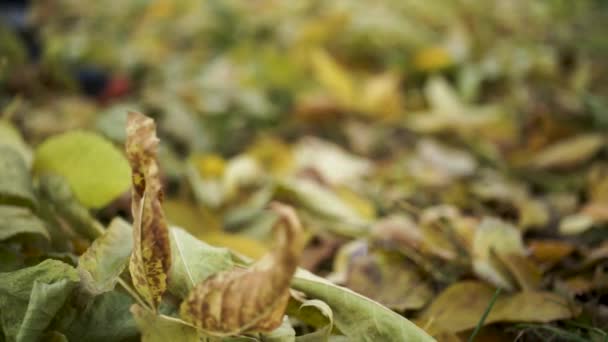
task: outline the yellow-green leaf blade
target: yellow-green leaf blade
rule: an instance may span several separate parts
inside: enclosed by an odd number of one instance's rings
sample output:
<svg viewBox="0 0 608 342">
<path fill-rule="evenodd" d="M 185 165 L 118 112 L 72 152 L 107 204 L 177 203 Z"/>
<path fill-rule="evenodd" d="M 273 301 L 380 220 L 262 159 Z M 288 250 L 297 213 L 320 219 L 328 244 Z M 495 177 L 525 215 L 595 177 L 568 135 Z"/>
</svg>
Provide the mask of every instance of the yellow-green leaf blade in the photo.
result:
<svg viewBox="0 0 608 342">
<path fill-rule="evenodd" d="M 49 138 L 36 149 L 35 155 L 34 170 L 38 173 L 54 173 L 65 177 L 78 199 L 87 207 L 96 208 L 104 206 L 127 190 L 129 186 L 129 167 L 127 161 L 117 148 L 104 138 L 92 132 L 78 131 L 73 131 Z"/>
</svg>

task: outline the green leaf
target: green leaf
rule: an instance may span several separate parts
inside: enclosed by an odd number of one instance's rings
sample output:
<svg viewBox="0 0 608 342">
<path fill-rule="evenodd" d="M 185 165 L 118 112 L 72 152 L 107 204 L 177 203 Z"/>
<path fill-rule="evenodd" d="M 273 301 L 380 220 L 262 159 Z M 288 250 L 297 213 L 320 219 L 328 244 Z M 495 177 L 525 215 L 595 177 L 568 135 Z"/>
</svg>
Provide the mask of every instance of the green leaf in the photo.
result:
<svg viewBox="0 0 608 342">
<path fill-rule="evenodd" d="M 337 286 L 304 270 L 298 270 L 292 282 L 293 288 L 303 292 L 311 298 L 319 299 L 331 307 L 335 324 L 351 341 L 433 341 L 432 337 L 402 316 L 371 300 L 345 288 Z"/>
<path fill-rule="evenodd" d="M 327 318 L 328 324 L 314 332 L 304 335 L 296 337 L 296 342 L 310 342 L 321 341 L 325 342 L 328 341 L 333 329 L 334 322 L 333 321 L 333 312 L 329 306 L 324 302 L 320 300 L 315 299 L 305 301 L 300 307 L 299 310 L 299 315 L 307 315 L 307 311 L 312 310 L 318 311 Z"/>
<path fill-rule="evenodd" d="M 129 261 L 133 245 L 132 228 L 128 223 L 120 218 L 115 218 L 110 224 L 108 228 L 102 236 L 93 242 L 93 243 L 79 258 L 78 270 L 83 287 L 91 293 L 95 295 L 112 290 Z"/>
<path fill-rule="evenodd" d="M 22 157 L 28 167 L 30 167 L 32 162 L 32 152 L 29 146 L 25 142 L 19 131 L 7 120 L 0 120 L 0 145 L 7 145 L 15 149 Z"/>
<path fill-rule="evenodd" d="M 19 335 L 23 340 L 29 336 L 33 336 L 44 327 L 31 321 L 40 315 L 42 310 L 49 313 L 46 324 L 42 321 L 42 325 L 47 325 L 63 302 L 66 293 L 70 293 L 78 280 L 78 275 L 74 268 L 60 261 L 49 259 L 35 266 L 8 273 L 0 273 L 0 321 L 2 330 L 7 341 L 16 341 Z"/>
<path fill-rule="evenodd" d="M 14 205 L 34 207 L 36 202 L 31 181 L 30 173 L 23 158 L 19 152 L 12 147 L 0 144 L 0 204 L 10 204 Z"/>
<path fill-rule="evenodd" d="M 81 131 L 73 131 L 49 138 L 36 149 L 34 166 L 34 170 L 39 173 L 55 173 L 65 177 L 79 200 L 88 207 L 96 208 L 103 207 L 128 189 L 130 184 L 130 169 L 126 160 L 119 150 L 103 137 L 94 133 Z"/>
<path fill-rule="evenodd" d="M 142 336 L 141 342 L 163 342 L 167 341 L 184 342 L 198 342 L 199 340 L 196 329 L 184 323 L 180 320 L 172 317 L 158 315 L 134 303 L 130 310 L 136 321 Z"/>
<path fill-rule="evenodd" d="M 70 341 L 78 341 L 97 342 L 116 341 L 133 340 L 139 333 L 137 327 L 129 309 L 134 302 L 130 296 L 122 292 L 116 291 L 110 291 L 97 296 L 83 307 L 71 308 L 71 313 L 74 317 L 66 326 L 58 329 L 67 336 Z"/>
<path fill-rule="evenodd" d="M 46 213 L 45 220 L 50 221 L 57 220 L 57 214 L 62 224 L 68 224 L 72 230 L 89 239 L 94 240 L 100 236 L 104 230 L 100 223 L 92 216 L 88 209 L 81 204 L 74 196 L 66 179 L 60 176 L 50 174 L 40 177 L 39 184 L 39 195 L 41 199 L 41 212 Z"/>
<path fill-rule="evenodd" d="M 221 271 L 231 269 L 233 265 L 230 251 L 225 248 L 220 248 L 209 245 L 199 240 L 181 228 L 173 227 L 170 230 L 171 247 L 173 264 L 169 272 L 169 291 L 174 294 L 184 299 L 193 287 L 210 276 Z"/>
<path fill-rule="evenodd" d="M 70 279 L 63 279 L 54 283 L 48 284 L 35 280 L 26 313 L 17 336 L 17 341 L 38 341 L 41 335 L 51 322 L 56 314 L 77 285 L 77 281 Z"/>
<path fill-rule="evenodd" d="M 45 227 L 44 222 L 37 217 L 27 208 L 0 205 L 0 241 L 8 239 L 20 234 L 34 234 L 39 235 L 50 241 L 49 234 Z"/>
</svg>

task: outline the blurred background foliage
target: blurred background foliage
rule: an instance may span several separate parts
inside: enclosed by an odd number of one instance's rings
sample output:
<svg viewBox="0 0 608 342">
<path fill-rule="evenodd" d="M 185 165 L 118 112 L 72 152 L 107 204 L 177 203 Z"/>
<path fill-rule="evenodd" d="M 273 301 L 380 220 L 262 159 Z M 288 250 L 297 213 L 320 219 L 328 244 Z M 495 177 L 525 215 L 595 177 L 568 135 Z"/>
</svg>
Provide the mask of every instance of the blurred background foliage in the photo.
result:
<svg viewBox="0 0 608 342">
<path fill-rule="evenodd" d="M 608 320 L 606 277 L 608 206 L 607 132 L 608 126 L 608 40 L 604 23 L 608 20 L 608 2 L 600 0 L 554 0 L 320 1 L 118 0 L 98 1 L 52 0 L 32 2 L 27 11 L 2 11 L 0 29 L 0 142 L 16 149 L 35 174 L 52 171 L 65 176 L 81 207 L 53 197 L 52 180 L 42 181 L 38 201 L 60 203 L 58 211 L 87 228 L 88 206 L 96 219 L 106 224 L 115 215 L 129 216 L 124 161 L 98 135 L 118 146 L 124 143 L 127 110 L 139 110 L 158 120 L 168 219 L 210 243 L 228 246 L 255 258 L 265 253 L 274 217 L 263 209 L 274 198 L 294 204 L 307 228 L 309 243 L 302 266 L 386 304 L 447 341 L 475 327 L 496 286 L 512 292 L 499 300 L 487 323 L 524 321 L 528 324 L 508 326 L 510 333 L 483 330 L 488 339 L 521 336 L 542 338 L 579 336 L 602 340 Z M 85 233 L 69 235 L 73 245 L 53 243 L 56 250 L 78 254 L 87 244 Z M 67 158 L 86 147 L 96 158 L 84 167 L 81 158 Z M 576 309 L 550 304 L 567 297 Z M 35 195 L 25 193 L 23 203 L 35 203 Z M 86 191 L 105 183 L 103 192 Z M 58 134 L 78 129 L 96 133 L 78 133 Z"/>
</svg>

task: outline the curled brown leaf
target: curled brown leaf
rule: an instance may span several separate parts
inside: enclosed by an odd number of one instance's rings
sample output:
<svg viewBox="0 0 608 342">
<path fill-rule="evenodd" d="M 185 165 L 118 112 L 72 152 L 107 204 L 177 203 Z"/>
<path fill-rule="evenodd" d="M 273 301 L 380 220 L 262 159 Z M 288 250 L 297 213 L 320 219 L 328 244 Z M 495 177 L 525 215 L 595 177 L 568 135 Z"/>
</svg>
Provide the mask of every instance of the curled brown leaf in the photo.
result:
<svg viewBox="0 0 608 342">
<path fill-rule="evenodd" d="M 157 149 L 159 141 L 156 135 L 156 127 L 154 121 L 140 113 L 130 112 L 128 115 L 127 128 L 126 153 L 132 169 L 132 181 L 133 185 L 132 202 L 134 247 L 129 266 L 134 286 L 143 298 L 153 309 L 157 308 L 163 294 L 167 287 L 167 276 L 171 263 L 170 243 L 167 226 L 161 204 L 163 197 L 157 159 Z"/>
<path fill-rule="evenodd" d="M 210 335 L 225 336 L 248 332 L 266 332 L 271 331 L 280 325 L 289 299 L 289 289 L 292 277 L 297 267 L 304 245 L 301 225 L 294 211 L 291 207 L 275 202 L 269 206 L 280 217 L 275 227 L 275 249 L 265 256 L 248 269 L 239 268 L 216 274 L 194 287 L 188 296 L 181 304 L 181 315 L 183 319 Z"/>
</svg>

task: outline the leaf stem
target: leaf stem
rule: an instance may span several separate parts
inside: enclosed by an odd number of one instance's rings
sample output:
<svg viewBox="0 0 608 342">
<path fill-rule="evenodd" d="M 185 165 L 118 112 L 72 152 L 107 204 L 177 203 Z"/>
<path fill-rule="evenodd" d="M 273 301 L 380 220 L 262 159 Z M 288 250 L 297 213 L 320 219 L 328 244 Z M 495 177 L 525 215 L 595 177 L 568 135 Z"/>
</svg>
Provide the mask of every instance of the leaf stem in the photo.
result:
<svg viewBox="0 0 608 342">
<path fill-rule="evenodd" d="M 154 312 L 154 310 L 147 304 L 146 304 L 136 291 L 126 282 L 123 279 L 119 277 L 118 279 L 118 283 L 137 301 L 139 305 L 148 310 L 152 312 Z"/>
</svg>

